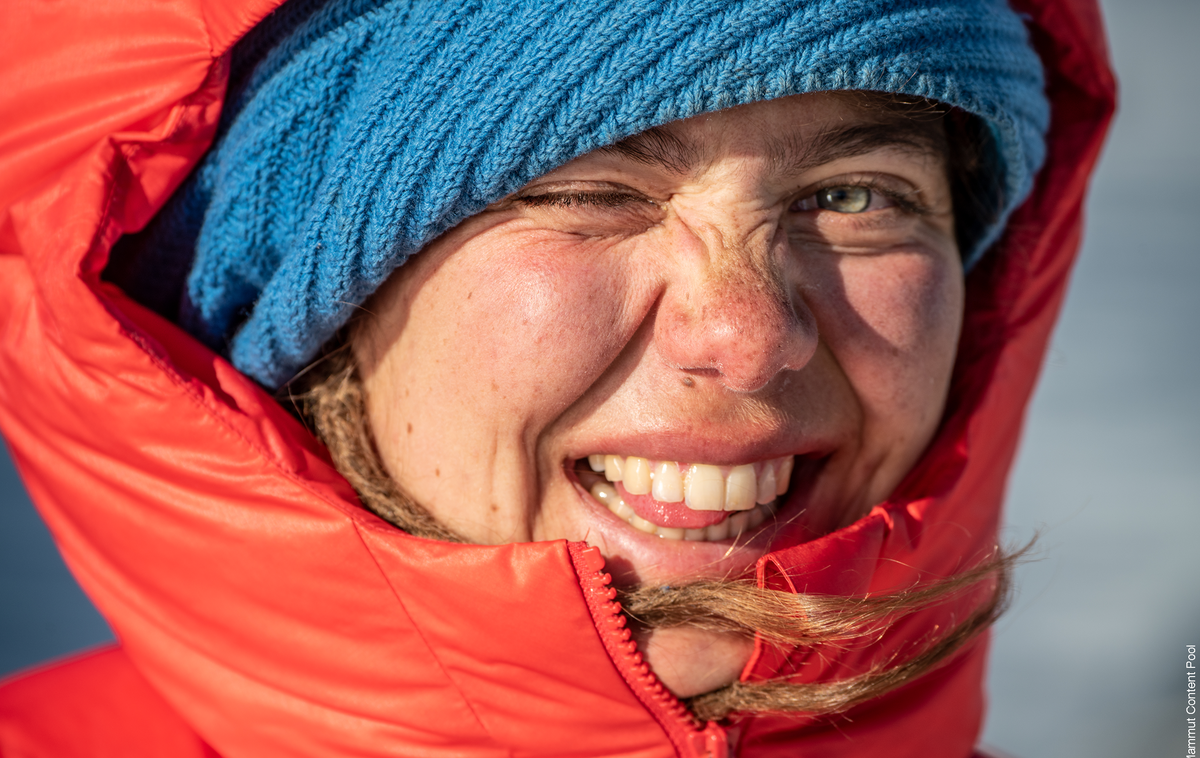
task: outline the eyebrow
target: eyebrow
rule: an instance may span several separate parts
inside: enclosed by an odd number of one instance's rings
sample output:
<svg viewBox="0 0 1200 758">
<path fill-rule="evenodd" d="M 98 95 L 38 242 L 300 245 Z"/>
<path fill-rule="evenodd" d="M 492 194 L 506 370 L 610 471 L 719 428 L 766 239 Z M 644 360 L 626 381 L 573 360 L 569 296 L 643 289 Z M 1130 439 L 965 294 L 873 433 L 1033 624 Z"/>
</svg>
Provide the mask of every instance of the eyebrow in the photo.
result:
<svg viewBox="0 0 1200 758">
<path fill-rule="evenodd" d="M 781 175 L 796 175 L 826 163 L 883 149 L 898 149 L 925 157 L 936 158 L 948 155 L 948 144 L 941 120 L 917 120 L 906 118 L 893 118 L 830 128 L 809 139 L 802 140 L 795 134 L 770 138 L 767 144 L 767 154 L 774 172 Z M 654 127 L 614 144 L 600 148 L 600 152 L 622 157 L 640 164 L 662 169 L 675 175 L 692 176 L 702 173 L 715 158 L 710 151 L 677 136 L 661 127 Z"/>
<path fill-rule="evenodd" d="M 640 164 L 663 169 L 671 173 L 683 175 L 698 172 L 711 163 L 711 157 L 706 156 L 698 147 L 683 140 L 661 127 L 653 127 L 647 130 L 624 139 L 616 143 L 599 148 L 598 152 L 619 156 Z"/>
</svg>

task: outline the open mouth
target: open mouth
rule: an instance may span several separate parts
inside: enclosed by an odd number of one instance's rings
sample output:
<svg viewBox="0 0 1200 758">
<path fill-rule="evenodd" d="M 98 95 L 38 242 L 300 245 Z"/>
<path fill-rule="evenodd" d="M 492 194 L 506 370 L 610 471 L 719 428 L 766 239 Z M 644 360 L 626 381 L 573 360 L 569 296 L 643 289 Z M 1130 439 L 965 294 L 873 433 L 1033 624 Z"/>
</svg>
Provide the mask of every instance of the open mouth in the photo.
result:
<svg viewBox="0 0 1200 758">
<path fill-rule="evenodd" d="M 574 472 L 583 488 L 589 492 L 594 500 L 639 531 L 665 539 L 712 542 L 738 538 L 772 518 L 789 490 L 796 456 L 788 456 L 736 466 L 720 466 L 707 464 L 652 460 L 635 456 L 595 454 L 576 461 Z"/>
</svg>

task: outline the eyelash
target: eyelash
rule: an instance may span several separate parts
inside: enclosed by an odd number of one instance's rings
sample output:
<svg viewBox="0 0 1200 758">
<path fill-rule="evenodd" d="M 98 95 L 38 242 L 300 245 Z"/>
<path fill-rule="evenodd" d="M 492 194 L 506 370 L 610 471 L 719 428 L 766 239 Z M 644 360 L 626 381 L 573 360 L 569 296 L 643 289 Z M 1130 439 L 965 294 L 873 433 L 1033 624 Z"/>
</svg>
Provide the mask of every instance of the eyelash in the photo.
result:
<svg viewBox="0 0 1200 758">
<path fill-rule="evenodd" d="M 615 209 L 626 208 L 632 203 L 658 205 L 645 197 L 637 194 L 615 191 L 597 191 L 593 192 L 554 192 L 514 197 L 515 201 L 529 207 L 555 207 L 559 208 L 584 207 Z M 930 209 L 913 198 L 916 192 L 902 193 L 868 178 L 831 183 L 817 188 L 811 193 L 791 202 L 789 209 L 802 202 L 815 198 L 822 192 L 833 189 L 852 187 L 863 187 L 888 199 L 902 212 L 913 215 L 927 215 Z M 858 215 L 848 212 L 844 215 Z"/>
<path fill-rule="evenodd" d="M 629 193 L 613 192 L 552 192 L 550 193 L 515 197 L 516 201 L 531 207 L 567 207 L 584 206 L 608 208 L 620 208 L 627 207 L 631 202 L 646 203 L 652 202 L 643 197 Z"/>
<path fill-rule="evenodd" d="M 854 178 L 845 180 L 832 182 L 817 188 L 812 192 L 803 197 L 793 201 L 789 208 L 793 208 L 798 204 L 811 200 L 815 200 L 821 193 L 831 190 L 846 188 L 864 188 L 885 198 L 890 201 L 901 211 L 907 214 L 920 216 L 930 214 L 930 209 L 915 198 L 916 192 L 899 192 L 894 188 L 886 186 L 871 178 Z M 847 213 L 844 215 L 859 215 L 854 213 Z M 806 209 L 798 212 L 807 212 L 811 209 Z"/>
</svg>

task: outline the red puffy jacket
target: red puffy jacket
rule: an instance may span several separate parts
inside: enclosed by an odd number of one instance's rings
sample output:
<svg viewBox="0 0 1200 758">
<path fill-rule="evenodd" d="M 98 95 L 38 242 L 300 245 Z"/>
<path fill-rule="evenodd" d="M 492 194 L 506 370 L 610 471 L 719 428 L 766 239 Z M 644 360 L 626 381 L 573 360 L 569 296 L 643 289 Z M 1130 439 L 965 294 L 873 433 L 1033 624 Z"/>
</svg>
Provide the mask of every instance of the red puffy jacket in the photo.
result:
<svg viewBox="0 0 1200 758">
<path fill-rule="evenodd" d="M 145 225 L 207 149 L 222 107 L 230 46 L 281 0 L 125 0 L 121 3 L 17 0 L 0 8 L 6 48 L 0 66 L 0 423 L 18 467 L 70 567 L 119 636 L 119 646 L 12 679 L 0 689 L 0 755 L 9 756 L 625 756 L 866 756 L 962 758 L 971 754 L 980 728 L 985 647 L 980 641 L 932 674 L 838 717 L 740 717 L 727 726 L 699 724 L 653 679 L 623 631 L 597 552 L 565 541 L 497 546 L 450 545 L 411 538 L 362 509 L 318 442 L 252 380 L 99 277 L 115 239 Z M 1092 0 L 1019 0 L 1047 69 L 1052 112 L 1048 159 L 1032 195 L 1014 216 L 1001 246 L 968 276 L 968 307 L 946 421 L 924 458 L 889 500 L 850 527 L 809 543 L 782 547 L 759 562 L 759 580 L 824 593 L 886 592 L 962 570 L 989 553 L 995 539 L 1006 475 L 1081 233 L 1081 202 L 1115 101 L 1098 9 Z M 798 681 L 834 681 L 914 650 L 931 632 L 968 613 L 978 593 L 909 616 L 870 646 L 757 653 L 745 676 L 755 681 L 790 672 Z"/>
</svg>

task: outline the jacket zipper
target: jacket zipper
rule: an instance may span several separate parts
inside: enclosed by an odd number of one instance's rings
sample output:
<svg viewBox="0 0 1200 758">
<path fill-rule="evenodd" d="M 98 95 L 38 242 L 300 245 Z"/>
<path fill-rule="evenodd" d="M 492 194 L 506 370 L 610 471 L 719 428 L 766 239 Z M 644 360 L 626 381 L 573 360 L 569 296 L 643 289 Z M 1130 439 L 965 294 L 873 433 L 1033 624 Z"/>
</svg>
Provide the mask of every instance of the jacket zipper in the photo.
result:
<svg viewBox="0 0 1200 758">
<path fill-rule="evenodd" d="M 638 649 L 611 584 L 611 574 L 604 572 L 604 559 L 598 548 L 575 542 L 569 544 L 569 550 L 588 606 L 607 652 L 631 690 L 663 728 L 680 758 L 731 758 L 726 731 L 715 722 L 702 723 L 656 678 Z"/>
</svg>

